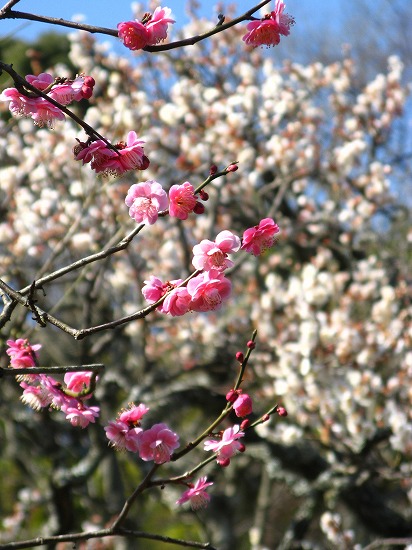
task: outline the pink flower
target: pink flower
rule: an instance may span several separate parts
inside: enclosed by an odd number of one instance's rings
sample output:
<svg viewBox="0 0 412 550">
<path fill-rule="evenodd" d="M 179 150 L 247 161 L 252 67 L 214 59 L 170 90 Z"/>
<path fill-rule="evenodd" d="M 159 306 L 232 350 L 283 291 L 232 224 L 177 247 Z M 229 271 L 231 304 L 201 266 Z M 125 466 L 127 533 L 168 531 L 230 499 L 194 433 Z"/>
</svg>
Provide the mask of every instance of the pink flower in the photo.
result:
<svg viewBox="0 0 412 550">
<path fill-rule="evenodd" d="M 116 150 L 110 149 L 103 140 L 97 140 L 91 143 L 79 142 L 74 150 L 75 160 L 83 160 L 83 165 L 90 162 L 92 168 L 97 173 L 110 174 L 118 176 L 130 170 L 135 169 L 142 170 L 147 168 L 150 163 L 149 159 L 145 156 L 142 145 L 143 141 L 138 139 L 135 131 L 128 132 L 127 142 L 120 142 L 114 145 Z"/>
<path fill-rule="evenodd" d="M 277 240 L 277 236 L 280 230 L 277 224 L 270 218 L 265 218 L 260 221 L 258 225 L 245 231 L 243 235 L 242 249 L 257 256 L 274 245 Z"/>
<path fill-rule="evenodd" d="M 46 90 L 48 87 L 54 83 L 54 78 L 51 74 L 47 73 L 41 73 L 38 75 L 34 75 L 28 74 L 25 78 L 31 85 L 42 91 Z"/>
<path fill-rule="evenodd" d="M 214 269 L 222 271 L 235 264 L 227 258 L 228 253 L 235 252 L 239 250 L 241 244 L 239 238 L 228 230 L 224 230 L 218 234 L 214 242 L 207 240 L 202 240 L 199 244 L 194 246 L 193 251 L 194 256 L 192 262 L 192 263 L 196 269 L 203 269 L 207 271 Z"/>
<path fill-rule="evenodd" d="M 256 47 L 261 45 L 272 46 L 279 44 L 281 35 L 287 36 L 290 32 L 290 26 L 294 24 L 294 18 L 285 13 L 283 13 L 285 6 L 282 0 L 276 0 L 275 10 L 268 14 L 261 20 L 254 20 L 247 24 L 247 30 L 249 31 L 242 39 L 247 44 Z"/>
<path fill-rule="evenodd" d="M 190 307 L 191 311 L 203 312 L 213 310 L 219 310 L 223 302 L 230 296 L 231 290 L 231 282 L 221 273 L 214 269 L 200 274 L 189 281 L 187 285 L 187 290 L 192 300 Z"/>
<path fill-rule="evenodd" d="M 170 8 L 165 8 L 157 7 L 151 16 L 145 17 L 143 22 L 137 21 L 122 22 L 117 25 L 118 31 L 118 36 L 126 47 L 133 51 L 143 48 L 148 45 L 155 45 L 167 38 L 167 28 L 169 23 L 176 22 L 170 18 L 171 12 Z"/>
<path fill-rule="evenodd" d="M 188 214 L 194 210 L 197 201 L 194 192 L 194 187 L 187 181 L 180 185 L 173 185 L 169 191 L 169 212 L 170 216 L 185 220 L 188 218 Z"/>
<path fill-rule="evenodd" d="M 48 389 L 40 385 L 36 386 L 30 385 L 23 382 L 20 384 L 24 389 L 23 393 L 20 398 L 22 402 L 29 406 L 33 409 L 38 411 L 42 408 L 46 407 L 50 405 L 52 401 L 52 397 Z"/>
<path fill-rule="evenodd" d="M 38 100 L 36 103 L 36 110 L 31 116 L 35 124 L 41 128 L 46 127 L 50 129 L 54 129 L 54 124 L 56 120 L 65 120 L 65 115 L 60 109 L 43 98 L 38 98 Z"/>
<path fill-rule="evenodd" d="M 146 23 L 146 27 L 148 34 L 148 45 L 154 45 L 159 43 L 167 38 L 167 28 L 169 23 L 174 23 L 175 21 L 170 17 L 171 13 L 171 9 L 166 7 L 165 8 L 157 7 L 154 12 L 147 24 Z"/>
<path fill-rule="evenodd" d="M 135 407 L 134 403 L 130 403 L 128 409 L 124 409 L 119 415 L 118 420 L 126 423 L 133 426 L 140 426 L 140 421 L 143 417 L 150 409 L 143 404 L 136 406 Z"/>
<path fill-rule="evenodd" d="M 245 449 L 244 445 L 237 440 L 244 436 L 244 434 L 240 429 L 240 425 L 235 425 L 229 428 L 224 431 L 220 440 L 206 440 L 204 443 L 204 449 L 207 451 L 212 451 L 217 453 L 217 461 L 221 466 L 225 466 L 229 465 L 231 457 L 235 455 L 238 452 L 243 452 Z"/>
<path fill-rule="evenodd" d="M 162 311 L 171 315 L 172 316 L 179 316 L 183 315 L 189 311 L 191 307 L 191 297 L 187 290 L 188 289 L 184 287 L 180 287 L 172 290 L 167 296 L 164 301 L 162 305 Z"/>
<path fill-rule="evenodd" d="M 147 461 L 153 460 L 157 464 L 161 464 L 170 461 L 170 458 L 173 452 L 179 445 L 179 436 L 173 432 L 164 423 L 154 424 L 153 427 L 141 433 L 138 441 L 139 449 L 139 455 L 142 460 Z"/>
<path fill-rule="evenodd" d="M 145 25 L 138 21 L 129 21 L 127 22 L 122 22 L 117 25 L 118 35 L 121 40 L 125 46 L 129 49 L 133 51 L 138 50 L 144 48 L 148 44 L 149 36 L 147 29 Z"/>
<path fill-rule="evenodd" d="M 9 109 L 13 116 L 18 116 L 29 117 L 37 111 L 37 104 L 40 98 L 29 98 L 20 93 L 17 89 L 13 88 L 6 88 L 0 95 L 0 101 L 9 101 Z"/>
<path fill-rule="evenodd" d="M 92 376 L 92 372 L 88 371 L 83 372 L 72 372 L 66 373 L 64 377 L 64 381 L 66 385 L 68 390 L 79 393 L 86 389 L 90 387 L 90 381 Z M 85 397 L 92 397 L 89 395 Z"/>
<path fill-rule="evenodd" d="M 105 428 L 106 436 L 110 441 L 110 444 L 118 450 L 127 450 L 133 452 L 138 452 L 138 439 L 140 434 L 143 430 L 139 427 L 132 427 L 126 422 L 117 420 L 109 422 Z"/>
<path fill-rule="evenodd" d="M 6 352 L 10 357 L 10 366 L 13 368 L 26 368 L 35 367 L 38 356 L 37 351 L 41 348 L 40 344 L 31 345 L 27 339 L 20 338 L 15 341 L 11 339 L 7 340 L 7 348 Z"/>
<path fill-rule="evenodd" d="M 77 407 L 69 407 L 65 410 L 66 414 L 66 419 L 70 421 L 73 426 L 78 426 L 84 428 L 90 424 L 88 423 L 95 423 L 95 420 L 99 415 L 100 408 L 95 406 L 87 407 L 83 404 L 79 402 Z"/>
<path fill-rule="evenodd" d="M 233 407 L 235 414 L 239 417 L 243 417 L 247 416 L 252 413 L 253 405 L 252 400 L 248 394 L 241 393 L 233 403 Z"/>
<path fill-rule="evenodd" d="M 168 204 L 167 194 L 159 183 L 153 180 L 150 180 L 132 185 L 129 190 L 125 202 L 129 209 L 129 214 L 136 222 L 140 223 L 142 222 L 150 224 L 154 224 L 157 220 L 159 211 L 166 209 Z"/>
<path fill-rule="evenodd" d="M 193 510 L 195 510 L 206 507 L 210 499 L 210 495 L 205 491 L 207 487 L 213 485 L 213 482 L 207 482 L 207 477 L 205 476 L 197 480 L 195 484 L 189 486 L 190 488 L 183 493 L 181 497 L 177 500 L 176 504 L 180 505 L 188 501 L 190 501 L 191 506 Z"/>
</svg>

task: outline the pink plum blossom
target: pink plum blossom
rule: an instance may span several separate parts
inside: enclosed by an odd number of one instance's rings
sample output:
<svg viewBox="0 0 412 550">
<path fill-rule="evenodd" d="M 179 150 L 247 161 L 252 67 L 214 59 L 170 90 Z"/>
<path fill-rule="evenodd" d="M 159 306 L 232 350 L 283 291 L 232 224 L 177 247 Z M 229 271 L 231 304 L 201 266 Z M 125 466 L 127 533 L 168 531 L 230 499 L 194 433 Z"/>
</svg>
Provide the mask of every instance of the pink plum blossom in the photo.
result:
<svg viewBox="0 0 412 550">
<path fill-rule="evenodd" d="M 64 382 L 69 390 L 73 392 L 79 393 L 83 391 L 90 386 L 90 381 L 93 374 L 91 371 L 83 371 L 81 372 L 70 372 L 65 374 L 64 378 Z"/>
<path fill-rule="evenodd" d="M 66 419 L 70 421 L 73 426 L 78 426 L 84 429 L 90 423 L 95 423 L 95 420 L 99 415 L 100 408 L 95 406 L 89 407 L 79 403 L 77 407 L 68 407 L 65 411 L 66 415 Z"/>
<path fill-rule="evenodd" d="M 65 115 L 60 109 L 43 98 L 38 98 L 38 100 L 36 103 L 36 110 L 31 116 L 35 124 L 41 128 L 46 127 L 50 129 L 54 129 L 54 124 L 56 120 L 65 120 Z"/>
<path fill-rule="evenodd" d="M 187 181 L 180 185 L 173 185 L 169 191 L 169 212 L 170 216 L 185 220 L 188 218 L 188 214 L 194 210 L 197 200 L 194 193 L 194 186 Z"/>
<path fill-rule="evenodd" d="M 110 444 L 118 450 L 127 450 L 133 452 L 138 452 L 138 441 L 139 435 L 143 430 L 139 427 L 132 427 L 126 422 L 117 420 L 109 422 L 105 428 L 106 436 L 110 441 Z"/>
<path fill-rule="evenodd" d="M 252 400 L 248 394 L 240 393 L 237 398 L 233 403 L 233 409 L 238 417 L 243 417 L 247 416 L 252 413 L 253 405 Z"/>
<path fill-rule="evenodd" d="M 290 32 L 290 26 L 294 24 L 294 19 L 286 13 L 283 13 L 285 6 L 282 0 L 276 0 L 275 10 L 268 14 L 261 20 L 254 20 L 247 24 L 247 28 L 248 32 L 242 39 L 245 43 L 254 47 L 264 45 L 269 47 L 279 44 L 281 35 L 287 36 Z"/>
<path fill-rule="evenodd" d="M 161 464 L 170 461 L 170 458 L 173 452 L 179 445 L 179 436 L 168 428 L 166 424 L 162 423 L 159 423 L 144 431 L 140 434 L 138 442 L 139 448 L 139 455 L 142 460 L 147 461 L 153 460 L 156 464 Z"/>
<path fill-rule="evenodd" d="M 247 229 L 244 233 L 241 248 L 246 251 L 255 255 L 255 256 L 259 255 L 266 250 L 274 245 L 277 240 L 277 237 L 280 231 L 278 225 L 270 218 L 266 218 L 261 220 L 257 226 Z"/>
<path fill-rule="evenodd" d="M 38 411 L 45 407 L 49 406 L 51 404 L 52 398 L 48 389 L 40 385 L 36 386 L 30 385 L 24 382 L 20 384 L 24 389 L 24 390 L 20 398 L 23 403 L 24 403 L 33 409 Z"/>
<path fill-rule="evenodd" d="M 182 495 L 175 503 L 180 505 L 184 503 L 189 501 L 193 510 L 200 509 L 206 507 L 210 499 L 210 495 L 206 492 L 206 488 L 214 484 L 211 482 L 207 482 L 207 477 L 205 476 L 198 479 L 195 484 L 191 484 L 189 489 L 185 491 Z"/>
<path fill-rule="evenodd" d="M 171 9 L 166 7 L 165 8 L 157 7 L 153 13 L 150 19 L 146 25 L 146 27 L 148 34 L 148 45 L 154 45 L 159 43 L 167 38 L 167 29 L 169 23 L 176 23 L 171 17 Z"/>
<path fill-rule="evenodd" d="M 122 22 L 117 25 L 118 35 L 125 47 L 133 51 L 141 49 L 145 47 L 148 43 L 149 38 L 146 26 L 138 20 L 132 21 Z"/>
<path fill-rule="evenodd" d="M 10 356 L 10 366 L 13 368 L 28 368 L 36 366 L 38 355 L 37 351 L 41 348 L 40 344 L 31 345 L 27 339 L 18 338 L 20 339 L 14 340 L 10 339 L 6 342 L 8 347 L 5 352 Z"/>
<path fill-rule="evenodd" d="M 0 101 L 9 101 L 9 109 L 13 116 L 18 116 L 29 117 L 36 112 L 37 108 L 37 103 L 40 98 L 30 98 L 20 93 L 17 89 L 13 88 L 6 88 L 0 95 Z"/>
<path fill-rule="evenodd" d="M 137 407 L 134 403 L 130 403 L 129 408 L 121 411 L 118 417 L 119 421 L 127 423 L 130 425 L 136 426 L 140 426 L 140 421 L 143 417 L 149 410 L 147 406 L 143 404 L 139 404 Z"/>
<path fill-rule="evenodd" d="M 235 455 L 238 452 L 243 452 L 245 448 L 243 444 L 237 440 L 244 436 L 244 432 L 240 431 L 240 425 L 235 425 L 232 427 L 228 428 L 224 431 L 220 440 L 206 440 L 204 443 L 204 449 L 207 451 L 211 451 L 216 452 L 217 457 L 217 461 L 221 466 L 225 466 L 229 465 L 231 457 Z"/>
<path fill-rule="evenodd" d="M 164 301 L 162 305 L 162 311 L 171 315 L 172 316 L 179 316 L 183 315 L 189 311 L 191 307 L 191 297 L 186 287 L 180 287 L 172 290 L 167 296 Z"/>
<path fill-rule="evenodd" d="M 118 176 L 130 170 L 144 170 L 149 166 L 150 162 L 144 152 L 142 145 L 143 141 L 138 139 L 135 131 L 128 132 L 127 142 L 120 142 L 114 145 L 115 149 L 109 148 L 103 140 L 97 140 L 91 143 L 79 142 L 74 150 L 75 160 L 83 160 L 83 165 L 90 162 L 93 170 L 97 173 L 109 174 Z"/>
<path fill-rule="evenodd" d="M 162 210 L 166 209 L 168 205 L 168 200 L 166 192 L 162 188 L 161 184 L 154 180 L 149 180 L 147 181 L 138 183 L 131 186 L 126 197 L 125 202 L 129 209 L 129 214 L 137 223 L 147 223 L 150 225 L 154 224 L 158 218 L 158 213 Z"/>
<path fill-rule="evenodd" d="M 53 84 L 54 78 L 51 74 L 47 73 L 41 73 L 38 75 L 34 75 L 28 74 L 25 78 L 31 85 L 42 91 L 47 90 L 45 89 Z"/>
<path fill-rule="evenodd" d="M 169 23 L 176 22 L 170 18 L 171 12 L 170 8 L 165 8 L 157 7 L 151 16 L 144 18 L 142 22 L 136 20 L 132 21 L 122 22 L 117 25 L 118 35 L 121 40 L 126 47 L 133 51 L 141 49 L 148 45 L 155 45 L 167 38 L 167 28 Z"/>
<path fill-rule="evenodd" d="M 196 269 L 203 269 L 207 271 L 214 269 L 220 271 L 222 271 L 234 265 L 232 261 L 228 259 L 227 254 L 238 251 L 241 245 L 239 237 L 238 237 L 226 229 L 218 234 L 214 242 L 207 240 L 203 240 L 198 244 L 194 246 L 193 251 L 194 256 L 192 262 L 192 263 Z"/>
<path fill-rule="evenodd" d="M 213 310 L 219 310 L 223 302 L 229 298 L 231 291 L 231 282 L 223 274 L 213 269 L 200 274 L 189 281 L 187 285 L 187 290 L 192 300 L 190 307 L 191 311 L 203 312 Z"/>
</svg>

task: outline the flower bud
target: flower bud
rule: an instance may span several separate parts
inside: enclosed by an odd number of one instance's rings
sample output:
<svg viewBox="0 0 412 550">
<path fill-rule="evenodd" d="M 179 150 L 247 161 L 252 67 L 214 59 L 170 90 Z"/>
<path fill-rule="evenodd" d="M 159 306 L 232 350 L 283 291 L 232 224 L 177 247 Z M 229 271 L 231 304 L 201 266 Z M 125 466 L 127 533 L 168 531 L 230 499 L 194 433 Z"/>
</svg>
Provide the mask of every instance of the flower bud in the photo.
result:
<svg viewBox="0 0 412 550">
<path fill-rule="evenodd" d="M 248 415 L 252 412 L 252 400 L 248 394 L 240 394 L 237 398 L 233 404 L 233 408 L 235 413 L 238 417 L 244 417 Z"/>
<path fill-rule="evenodd" d="M 205 212 L 205 208 L 204 205 L 197 201 L 193 209 L 193 212 L 197 214 L 202 214 Z"/>
<path fill-rule="evenodd" d="M 230 164 L 226 169 L 227 172 L 234 172 L 238 170 L 238 165 L 236 164 Z"/>
<path fill-rule="evenodd" d="M 201 200 L 206 201 L 209 199 L 209 194 L 205 191 L 202 189 L 201 191 L 200 189 L 199 195 Z"/>
<path fill-rule="evenodd" d="M 231 403 L 233 403 L 237 400 L 238 396 L 238 394 L 235 389 L 231 389 L 226 395 L 226 400 Z"/>
<path fill-rule="evenodd" d="M 262 422 L 265 422 L 269 420 L 270 416 L 268 414 L 264 414 L 261 418 Z"/>
<path fill-rule="evenodd" d="M 276 412 L 277 412 L 279 416 L 284 417 L 288 416 L 287 410 L 283 407 L 277 407 Z"/>
<path fill-rule="evenodd" d="M 252 350 L 255 349 L 256 345 L 254 341 L 250 340 L 247 343 L 247 347 Z"/>
<path fill-rule="evenodd" d="M 239 363 L 242 363 L 244 359 L 244 356 L 242 352 L 238 351 L 236 354 L 236 358 Z"/>
<path fill-rule="evenodd" d="M 245 419 L 241 422 L 240 426 L 240 430 L 242 431 L 246 430 L 249 426 L 250 425 L 250 421 L 249 419 Z"/>
<path fill-rule="evenodd" d="M 216 165 L 212 165 L 210 168 L 210 175 L 215 175 L 217 173 L 218 167 Z"/>
</svg>

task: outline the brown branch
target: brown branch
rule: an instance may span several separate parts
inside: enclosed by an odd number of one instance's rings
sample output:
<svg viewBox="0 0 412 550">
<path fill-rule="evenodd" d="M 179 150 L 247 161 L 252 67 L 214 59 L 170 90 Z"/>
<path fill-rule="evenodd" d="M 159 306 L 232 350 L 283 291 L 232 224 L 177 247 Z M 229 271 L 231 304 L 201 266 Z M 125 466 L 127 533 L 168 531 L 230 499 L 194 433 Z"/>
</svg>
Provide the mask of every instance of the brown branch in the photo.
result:
<svg viewBox="0 0 412 550">
<path fill-rule="evenodd" d="M 188 38 L 160 45 L 148 46 L 144 47 L 143 50 L 152 53 L 170 50 L 195 44 L 215 34 L 222 32 L 231 27 L 236 25 L 241 22 L 250 19 L 254 13 L 272 0 L 264 0 L 240 16 L 226 23 L 223 23 L 224 17 L 220 14 L 218 22 L 211 30 L 205 33 Z M 111 36 L 118 37 L 118 31 L 116 30 L 103 27 L 99 27 L 52 17 L 38 15 L 11 10 L 13 3 L 11 0 L 0 12 L 0 19 L 23 19 L 56 25 L 72 28 L 89 32 L 93 34 L 95 33 L 104 34 Z"/>
</svg>

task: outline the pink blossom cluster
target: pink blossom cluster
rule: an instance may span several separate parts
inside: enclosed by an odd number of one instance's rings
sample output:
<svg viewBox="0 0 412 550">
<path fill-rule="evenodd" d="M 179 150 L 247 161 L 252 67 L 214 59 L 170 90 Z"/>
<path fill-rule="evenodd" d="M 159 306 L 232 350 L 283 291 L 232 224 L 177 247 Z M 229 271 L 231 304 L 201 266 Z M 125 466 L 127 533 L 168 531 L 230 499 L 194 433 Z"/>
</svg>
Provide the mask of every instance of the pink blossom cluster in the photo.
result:
<svg viewBox="0 0 412 550">
<path fill-rule="evenodd" d="M 126 142 L 121 141 L 117 143 L 111 149 L 104 140 L 99 140 L 85 143 L 80 141 L 74 149 L 75 160 L 81 160 L 83 164 L 90 163 L 92 169 L 98 174 L 118 176 L 130 170 L 144 170 L 149 166 L 150 162 L 148 158 L 144 153 L 143 145 L 144 141 L 138 139 L 136 132 L 129 131 Z"/>
<path fill-rule="evenodd" d="M 66 414 L 66 419 L 74 426 L 86 427 L 90 423 L 94 423 L 99 414 L 99 407 L 85 405 L 84 400 L 91 398 L 91 393 L 84 395 L 80 398 L 72 395 L 83 391 L 90 386 L 91 372 L 70 372 L 65 374 L 64 381 L 66 388 L 59 382 L 52 377 L 44 374 L 32 374 L 19 376 L 20 384 L 24 391 L 20 399 L 35 410 L 48 407 L 60 410 Z M 41 348 L 40 344 L 31 345 L 26 339 L 17 339 L 16 341 L 8 340 L 6 353 L 10 356 L 10 366 L 15 369 L 24 368 L 29 368 L 37 366 L 37 350 Z"/>
<path fill-rule="evenodd" d="M 178 280 L 164 283 L 157 277 L 151 276 L 149 280 L 144 281 L 145 285 L 142 289 L 142 293 L 149 303 L 155 303 L 167 293 L 167 297 L 159 307 L 159 311 L 175 316 L 180 316 L 190 311 L 203 312 L 214 310 L 219 310 L 222 306 L 223 302 L 229 298 L 231 291 L 231 282 L 222 273 L 217 270 L 211 270 L 199 274 L 188 282 L 186 287 L 177 286 L 184 281 Z"/>
<path fill-rule="evenodd" d="M 69 104 L 73 101 L 79 101 L 83 99 L 88 99 L 92 96 L 95 83 L 94 79 L 89 76 L 77 76 L 74 80 L 62 79 L 55 79 L 50 73 L 41 73 L 37 76 L 29 74 L 25 78 L 30 84 L 41 91 L 54 100 L 65 106 Z M 7 88 L 0 95 L 0 101 L 9 101 L 9 109 L 14 116 L 18 116 L 31 117 L 39 127 L 44 127 L 53 128 L 56 120 L 64 120 L 66 115 L 56 106 L 52 104 L 44 98 L 34 96 L 32 92 L 25 95 L 15 88 Z"/>
<path fill-rule="evenodd" d="M 138 453 L 140 458 L 145 461 L 153 461 L 157 464 L 161 464 L 169 461 L 173 452 L 179 445 L 179 436 L 171 430 L 163 423 L 159 423 L 146 430 L 142 430 L 140 421 L 149 409 L 143 403 L 136 407 L 132 402 L 128 409 L 120 412 L 120 413 L 115 421 L 110 421 L 105 428 L 107 438 L 109 439 L 111 445 L 118 450 L 128 450 L 132 452 Z"/>
<path fill-rule="evenodd" d="M 294 19 L 289 14 L 284 13 L 285 5 L 282 0 L 276 0 L 274 11 L 268 14 L 261 20 L 254 20 L 247 24 L 247 28 L 248 32 L 242 39 L 246 44 L 255 47 L 263 45 L 268 47 L 277 45 L 279 44 L 281 35 L 288 36 L 290 33 L 290 26 L 294 24 Z"/>
<path fill-rule="evenodd" d="M 229 465 L 232 457 L 239 452 L 245 452 L 245 446 L 238 440 L 244 436 L 244 433 L 238 424 L 228 428 L 219 435 L 219 439 L 212 439 L 204 441 L 204 449 L 207 451 L 212 451 L 216 453 L 217 462 L 220 466 L 225 467 Z"/>
<path fill-rule="evenodd" d="M 199 214 L 204 212 L 204 207 L 199 201 L 192 184 L 187 181 L 180 185 L 174 185 L 169 189 L 169 198 L 160 183 L 154 180 L 149 180 L 132 185 L 128 191 L 125 202 L 129 209 L 129 215 L 138 223 L 145 223 L 152 225 L 157 221 L 159 212 L 169 208 L 169 215 L 185 221 L 188 217 L 189 213 L 194 212 Z M 208 197 L 207 193 L 201 191 L 199 197 L 206 201 Z"/>
<path fill-rule="evenodd" d="M 167 32 L 168 24 L 176 22 L 171 17 L 171 9 L 166 7 L 165 8 L 157 7 L 152 14 L 146 14 L 141 22 L 136 20 L 132 21 L 122 22 L 117 25 L 118 31 L 118 36 L 126 47 L 133 51 L 141 49 L 149 45 L 155 45 L 167 38 Z"/>
</svg>

